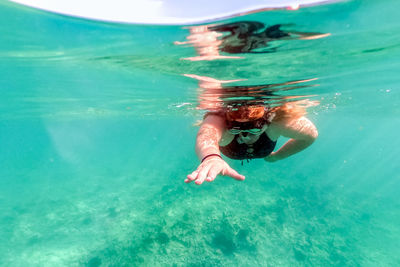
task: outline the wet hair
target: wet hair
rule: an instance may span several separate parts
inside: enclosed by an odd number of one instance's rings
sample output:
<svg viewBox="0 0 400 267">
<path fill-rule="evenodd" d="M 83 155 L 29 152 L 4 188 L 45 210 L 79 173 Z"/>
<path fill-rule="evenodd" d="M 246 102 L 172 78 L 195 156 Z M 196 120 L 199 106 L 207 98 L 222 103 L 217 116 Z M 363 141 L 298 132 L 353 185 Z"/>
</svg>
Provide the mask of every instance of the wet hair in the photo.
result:
<svg viewBox="0 0 400 267">
<path fill-rule="evenodd" d="M 234 107 L 230 107 L 226 109 L 225 114 L 227 121 L 247 120 L 249 122 L 260 120 L 262 118 L 264 122 L 270 123 L 272 121 L 289 121 L 293 119 L 298 119 L 306 114 L 306 107 L 312 105 L 304 105 L 304 102 L 300 101 L 296 102 L 285 103 L 279 106 L 274 107 L 270 107 L 266 105 L 245 105 Z"/>
<path fill-rule="evenodd" d="M 210 30 L 221 32 L 229 32 L 233 33 L 234 30 L 239 28 L 241 24 L 245 24 L 248 26 L 248 30 L 246 34 L 250 34 L 249 35 L 262 29 L 266 27 L 265 26 L 263 23 L 255 21 L 239 21 L 237 22 L 236 22 L 225 24 L 218 25 L 209 27 Z"/>
<path fill-rule="evenodd" d="M 267 108 L 265 105 L 243 105 L 243 106 L 227 108 L 225 115 L 226 121 L 226 125 L 228 129 L 234 129 L 234 128 L 243 130 L 258 129 L 263 128 L 265 124 L 270 124 L 272 119 L 271 114 L 266 112 Z"/>
<path fill-rule="evenodd" d="M 260 105 L 252 105 L 250 106 L 243 106 L 233 107 L 227 108 L 226 113 L 226 117 L 228 121 L 233 121 L 242 120 L 253 121 L 263 117 L 263 116 L 265 112 L 265 107 Z"/>
<path fill-rule="evenodd" d="M 295 119 L 297 119 L 307 114 L 306 110 L 307 106 L 304 106 L 300 104 L 301 101 L 298 102 L 296 101 L 292 102 L 286 103 L 285 104 L 272 108 L 270 112 L 273 112 L 275 115 L 274 120 L 277 121 L 289 121 Z"/>
<path fill-rule="evenodd" d="M 291 35 L 281 29 L 280 30 L 281 24 L 277 24 L 272 26 L 271 26 L 264 30 L 266 31 L 262 32 L 268 37 L 270 38 L 277 39 L 289 36 Z"/>
</svg>

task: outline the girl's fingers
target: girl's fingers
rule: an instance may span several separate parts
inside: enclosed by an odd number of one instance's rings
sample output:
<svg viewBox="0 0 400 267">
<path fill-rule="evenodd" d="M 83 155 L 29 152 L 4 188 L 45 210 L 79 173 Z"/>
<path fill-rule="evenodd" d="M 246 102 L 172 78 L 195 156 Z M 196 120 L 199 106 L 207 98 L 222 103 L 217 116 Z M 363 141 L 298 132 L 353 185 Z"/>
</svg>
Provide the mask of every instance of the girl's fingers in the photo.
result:
<svg viewBox="0 0 400 267">
<path fill-rule="evenodd" d="M 236 171 L 233 169 L 229 167 L 228 167 L 224 170 L 223 175 L 232 177 L 233 178 L 237 180 L 244 180 L 245 178 L 245 176 L 241 175 Z"/>
<path fill-rule="evenodd" d="M 210 168 L 210 166 L 207 166 L 203 167 L 201 171 L 199 173 L 195 182 L 198 185 L 202 184 L 205 180 L 207 177 L 208 172 Z"/>
<path fill-rule="evenodd" d="M 220 172 L 219 168 L 214 168 L 216 167 L 212 168 L 211 168 L 208 173 L 206 180 L 206 181 L 211 182 L 213 181 Z"/>
<path fill-rule="evenodd" d="M 192 174 L 187 175 L 187 179 L 185 179 L 185 183 L 189 183 L 194 180 L 196 180 L 199 172 L 199 170 L 196 170 L 191 173 Z"/>
</svg>

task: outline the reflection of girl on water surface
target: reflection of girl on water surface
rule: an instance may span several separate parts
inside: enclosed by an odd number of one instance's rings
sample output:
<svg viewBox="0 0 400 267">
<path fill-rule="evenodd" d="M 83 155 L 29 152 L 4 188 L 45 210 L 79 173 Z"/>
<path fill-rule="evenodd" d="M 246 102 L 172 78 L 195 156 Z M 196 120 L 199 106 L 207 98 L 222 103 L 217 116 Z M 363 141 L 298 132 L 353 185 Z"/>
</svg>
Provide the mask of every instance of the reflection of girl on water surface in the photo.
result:
<svg viewBox="0 0 400 267">
<path fill-rule="evenodd" d="M 277 24 L 272 26 L 266 27 L 263 23 L 255 21 L 240 21 L 227 24 L 195 26 L 190 28 L 190 35 L 187 37 L 188 41 L 184 42 L 175 42 L 175 44 L 192 44 L 196 49 L 199 56 L 187 58 L 189 60 L 209 60 L 227 58 L 241 58 L 236 56 L 223 56 L 218 53 L 220 51 L 232 54 L 243 53 L 269 53 L 275 51 L 275 48 L 261 50 L 259 49 L 268 47 L 269 42 L 278 40 L 307 39 L 316 39 L 325 37 L 331 35 L 312 32 L 303 32 L 283 30 L 280 28 L 283 26 L 289 26 L 289 24 Z"/>
<path fill-rule="evenodd" d="M 312 33 L 282 30 L 281 27 L 286 25 L 277 24 L 272 26 L 266 27 L 263 23 L 255 21 L 242 21 L 209 27 L 210 30 L 220 32 L 228 32 L 230 33 L 222 38 L 222 44 L 220 47 L 221 51 L 229 53 L 267 53 L 274 50 L 255 51 L 256 49 L 268 47 L 268 42 L 276 40 L 306 39 L 315 39 L 325 37 L 330 34 Z"/>
<path fill-rule="evenodd" d="M 197 135 L 196 144 L 196 152 L 201 163 L 196 170 L 187 176 L 186 182 L 195 181 L 196 184 L 201 184 L 205 181 L 211 182 L 220 174 L 241 180 L 245 178 L 229 166 L 221 156 L 221 154 L 233 159 L 241 160 L 261 158 L 268 162 L 274 162 L 288 157 L 301 151 L 311 145 L 318 136 L 317 130 L 313 123 L 305 117 L 305 108 L 295 103 L 288 103 L 275 107 L 270 107 L 261 103 L 242 102 L 237 105 L 218 107 L 217 101 L 210 101 L 214 97 L 211 93 L 208 99 L 209 104 L 203 105 L 211 110 L 205 115 Z M 213 83 L 218 86 L 222 82 L 211 78 L 194 75 L 186 75 L 197 79 L 203 83 L 208 83 L 208 88 L 213 87 Z M 281 148 L 274 152 L 277 140 L 281 135 L 290 138 Z"/>
</svg>

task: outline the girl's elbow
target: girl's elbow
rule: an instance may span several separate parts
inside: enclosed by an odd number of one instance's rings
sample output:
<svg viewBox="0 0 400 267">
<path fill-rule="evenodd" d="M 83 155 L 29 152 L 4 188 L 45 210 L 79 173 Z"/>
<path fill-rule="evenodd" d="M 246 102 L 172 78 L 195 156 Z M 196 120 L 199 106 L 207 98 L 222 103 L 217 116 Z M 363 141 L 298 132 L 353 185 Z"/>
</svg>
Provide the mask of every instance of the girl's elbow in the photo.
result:
<svg viewBox="0 0 400 267">
<path fill-rule="evenodd" d="M 310 137 L 314 142 L 318 137 L 319 133 L 318 135 L 318 130 L 316 129 L 314 129 L 311 134 Z"/>
<path fill-rule="evenodd" d="M 318 132 L 316 129 L 312 131 L 307 134 L 303 139 L 306 143 L 311 144 L 318 138 Z"/>
</svg>

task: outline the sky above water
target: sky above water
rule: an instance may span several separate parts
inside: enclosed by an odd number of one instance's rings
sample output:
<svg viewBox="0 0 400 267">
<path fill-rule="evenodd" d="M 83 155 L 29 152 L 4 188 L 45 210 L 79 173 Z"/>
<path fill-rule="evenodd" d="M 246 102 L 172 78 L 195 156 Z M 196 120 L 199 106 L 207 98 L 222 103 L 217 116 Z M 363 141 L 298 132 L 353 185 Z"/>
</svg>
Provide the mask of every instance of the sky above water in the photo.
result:
<svg viewBox="0 0 400 267">
<path fill-rule="evenodd" d="M 300 6 L 314 4 L 320 2 L 327 2 L 329 1 L 313 0 L 250 0 L 244 1 L 240 0 L 224 1 L 203 0 L 195 1 L 165 0 L 134 0 L 130 1 L 126 0 L 105 1 L 87 0 L 83 1 L 77 0 L 11 0 L 14 2 L 58 13 L 100 20 L 134 23 L 167 24 L 177 24 L 194 23 L 217 18 L 221 18 L 252 10 L 266 8 L 277 8 L 288 7 L 292 9 L 296 9 Z"/>
</svg>

